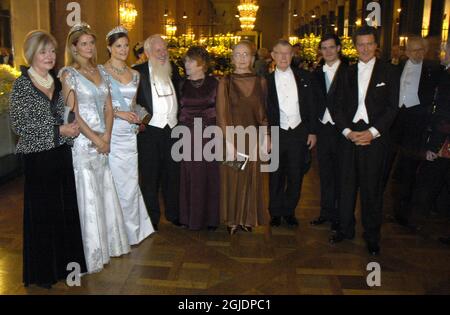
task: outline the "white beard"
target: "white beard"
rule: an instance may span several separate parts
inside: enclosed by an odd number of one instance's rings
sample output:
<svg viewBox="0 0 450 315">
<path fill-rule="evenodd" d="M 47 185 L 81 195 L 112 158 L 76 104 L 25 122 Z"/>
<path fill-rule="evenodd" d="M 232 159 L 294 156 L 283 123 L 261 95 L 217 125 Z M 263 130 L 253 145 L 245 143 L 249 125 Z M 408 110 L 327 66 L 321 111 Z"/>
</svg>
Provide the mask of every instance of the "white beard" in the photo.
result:
<svg viewBox="0 0 450 315">
<path fill-rule="evenodd" d="M 168 59 L 162 66 L 158 61 L 155 62 L 151 60 L 148 62 L 150 62 L 152 69 L 152 75 L 155 80 L 156 81 L 160 83 L 167 83 L 171 81 L 172 72 L 172 68 L 170 63 Z"/>
</svg>

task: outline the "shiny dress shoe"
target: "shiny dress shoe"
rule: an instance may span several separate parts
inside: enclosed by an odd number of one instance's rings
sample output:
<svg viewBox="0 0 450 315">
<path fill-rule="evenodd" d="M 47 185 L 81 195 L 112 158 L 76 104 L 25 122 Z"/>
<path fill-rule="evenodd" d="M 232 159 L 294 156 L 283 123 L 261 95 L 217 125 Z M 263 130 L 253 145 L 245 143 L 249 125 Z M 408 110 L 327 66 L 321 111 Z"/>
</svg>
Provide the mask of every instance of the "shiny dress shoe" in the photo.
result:
<svg viewBox="0 0 450 315">
<path fill-rule="evenodd" d="M 296 217 L 294 216 L 285 216 L 284 219 L 288 225 L 288 226 L 293 227 L 298 227 L 299 225 L 299 223 Z"/>
<path fill-rule="evenodd" d="M 311 221 L 310 224 L 314 226 L 321 225 L 329 221 L 323 217 L 319 216 L 318 218 Z"/>
<path fill-rule="evenodd" d="M 345 235 L 345 234 L 341 232 L 337 232 L 337 233 L 333 235 L 329 238 L 329 242 L 332 244 L 336 244 L 341 242 L 345 240 L 353 240 L 354 238 L 354 234 L 350 236 L 349 237 Z"/>
<path fill-rule="evenodd" d="M 380 247 L 379 247 L 378 243 L 367 242 L 367 249 L 370 255 L 375 256 L 379 255 L 380 251 Z"/>
<path fill-rule="evenodd" d="M 446 245 L 450 245 L 450 237 L 442 237 L 438 239 L 440 240 L 439 241 L 444 244 Z"/>
<path fill-rule="evenodd" d="M 227 229 L 229 234 L 232 235 L 236 234 L 238 230 L 239 227 L 237 226 L 228 226 Z"/>
<path fill-rule="evenodd" d="M 159 227 L 158 229 L 158 224 L 153 224 L 153 227 L 155 231 L 158 231 Z"/>
<path fill-rule="evenodd" d="M 216 231 L 217 230 L 217 226 L 208 226 L 207 229 L 209 231 Z"/>
<path fill-rule="evenodd" d="M 272 217 L 272 218 L 270 222 L 270 225 L 273 227 L 277 227 L 281 225 L 281 217 L 277 216 L 276 216 Z"/>
</svg>

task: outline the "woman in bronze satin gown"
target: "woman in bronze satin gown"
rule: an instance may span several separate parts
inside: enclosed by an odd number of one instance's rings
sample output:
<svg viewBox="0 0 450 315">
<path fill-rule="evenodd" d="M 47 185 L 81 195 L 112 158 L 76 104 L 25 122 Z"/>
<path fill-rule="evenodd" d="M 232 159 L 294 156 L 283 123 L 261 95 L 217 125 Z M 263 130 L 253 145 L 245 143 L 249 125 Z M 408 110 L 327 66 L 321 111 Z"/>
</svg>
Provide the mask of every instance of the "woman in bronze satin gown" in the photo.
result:
<svg viewBox="0 0 450 315">
<path fill-rule="evenodd" d="M 241 126 L 245 129 L 250 126 L 259 127 L 268 125 L 265 103 L 267 91 L 266 80 L 254 74 L 251 68 L 254 60 L 254 48 L 250 42 L 242 41 L 233 48 L 232 60 L 235 67 L 233 74 L 223 77 L 219 83 L 216 102 L 217 118 L 217 124 L 222 130 L 224 137 L 226 137 L 226 126 L 234 127 Z M 251 232 L 252 227 L 263 225 L 267 220 L 267 214 L 263 205 L 263 184 L 259 161 L 249 161 L 244 170 L 237 170 L 227 165 L 221 165 L 220 170 L 220 206 L 221 218 L 228 226 L 228 230 L 232 235 L 240 229 Z M 226 155 L 236 158 L 237 152 L 249 155 L 257 148 L 250 148 L 250 142 L 247 135 L 245 143 L 245 152 L 241 152 L 242 148 L 236 148 L 236 135 L 234 145 L 226 140 Z"/>
</svg>

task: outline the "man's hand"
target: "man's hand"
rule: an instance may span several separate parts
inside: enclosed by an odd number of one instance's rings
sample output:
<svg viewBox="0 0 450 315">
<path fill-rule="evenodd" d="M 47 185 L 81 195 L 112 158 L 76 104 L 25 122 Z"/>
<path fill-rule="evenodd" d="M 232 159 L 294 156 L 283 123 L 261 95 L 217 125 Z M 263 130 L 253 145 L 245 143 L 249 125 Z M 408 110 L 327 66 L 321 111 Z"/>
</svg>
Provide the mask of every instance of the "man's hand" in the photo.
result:
<svg viewBox="0 0 450 315">
<path fill-rule="evenodd" d="M 310 134 L 308 137 L 307 144 L 309 148 L 309 150 L 312 150 L 315 146 L 317 142 L 317 136 L 313 134 Z"/>
<path fill-rule="evenodd" d="M 365 130 L 367 131 L 357 132 L 351 132 L 348 136 L 349 139 L 354 143 L 359 146 L 365 146 L 370 145 L 374 138 L 372 134 L 369 130 Z"/>
</svg>

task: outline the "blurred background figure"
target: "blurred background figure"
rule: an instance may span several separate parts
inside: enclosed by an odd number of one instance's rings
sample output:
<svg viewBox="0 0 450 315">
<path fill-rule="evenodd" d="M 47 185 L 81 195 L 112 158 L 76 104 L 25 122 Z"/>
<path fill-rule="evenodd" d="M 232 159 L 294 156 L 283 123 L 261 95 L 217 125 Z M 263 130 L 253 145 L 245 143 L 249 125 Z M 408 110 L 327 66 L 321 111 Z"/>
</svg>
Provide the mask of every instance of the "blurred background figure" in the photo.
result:
<svg viewBox="0 0 450 315">
<path fill-rule="evenodd" d="M 142 42 L 138 42 L 133 48 L 133 53 L 136 60 L 134 64 L 131 66 L 133 67 L 140 64 L 147 62 L 147 57 L 144 50 L 144 45 Z"/>
<path fill-rule="evenodd" d="M 415 183 L 417 170 L 423 159 L 423 152 L 426 139 L 426 128 L 429 122 L 429 116 L 431 115 L 435 90 L 441 75 L 441 69 L 439 63 L 435 60 L 425 60 L 428 48 L 427 40 L 420 37 L 410 37 L 407 43 L 406 48 L 407 61 L 399 64 L 399 68 L 402 72 L 400 83 L 400 97 L 399 106 L 400 110 L 391 129 L 391 139 L 393 143 L 390 154 L 391 160 L 387 163 L 392 163 L 394 156 L 399 155 L 393 174 L 396 184 L 393 195 L 394 201 L 394 211 L 396 222 L 404 226 L 408 226 L 411 213 L 413 190 Z"/>
<path fill-rule="evenodd" d="M 11 49 L 6 48 L 2 47 L 4 48 L 0 48 L 0 64 L 4 64 L 12 66 L 13 65 L 13 61 L 12 56 L 10 50 Z"/>
<path fill-rule="evenodd" d="M 445 186 L 450 187 L 450 69 L 450 43 L 446 44 L 445 51 L 446 56 L 444 61 L 445 71 L 440 79 L 437 89 L 436 98 L 436 107 L 432 116 L 431 123 L 431 133 L 426 145 L 426 160 L 420 168 L 417 175 L 416 188 L 415 193 L 418 197 L 415 209 L 415 219 L 418 225 L 419 232 L 422 236 L 427 237 L 433 232 L 428 221 L 432 207 Z M 440 239 L 444 244 L 450 244 L 450 236 L 448 235 Z M 450 200 L 446 200 L 447 204 L 446 208 L 450 209 Z"/>
<path fill-rule="evenodd" d="M 293 55 L 291 64 L 291 68 L 294 70 L 296 70 L 301 67 L 302 61 L 300 55 L 301 46 L 300 43 L 296 43 L 298 44 L 293 45 Z"/>
<path fill-rule="evenodd" d="M 257 56 L 258 58 L 255 63 L 255 71 L 258 76 L 264 77 L 268 75 L 269 74 L 269 70 L 270 64 L 272 61 L 269 50 L 266 48 L 260 48 L 257 52 Z"/>
</svg>

